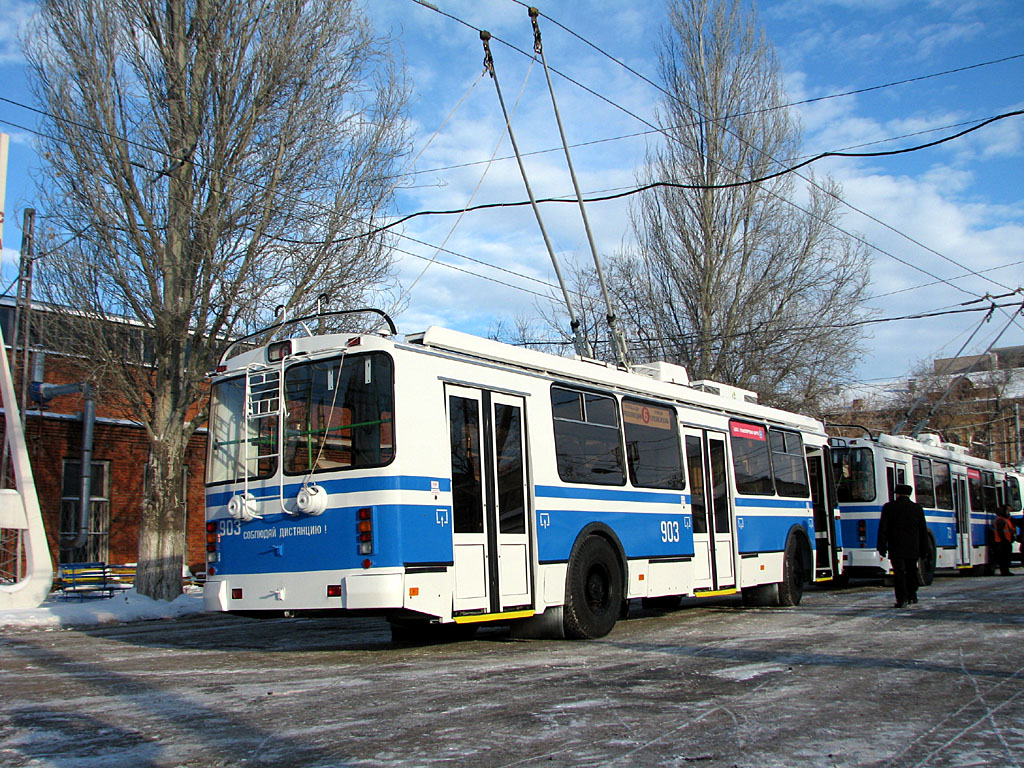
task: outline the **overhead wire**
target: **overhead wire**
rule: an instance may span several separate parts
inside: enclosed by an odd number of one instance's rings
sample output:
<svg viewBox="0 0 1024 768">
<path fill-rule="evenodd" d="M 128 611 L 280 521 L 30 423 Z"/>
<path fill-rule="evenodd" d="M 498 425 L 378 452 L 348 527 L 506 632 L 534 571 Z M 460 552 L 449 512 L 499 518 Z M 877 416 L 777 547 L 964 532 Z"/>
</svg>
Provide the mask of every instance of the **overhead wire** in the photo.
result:
<svg viewBox="0 0 1024 768">
<path fill-rule="evenodd" d="M 807 183 L 832 196 L 839 202 L 866 217 L 933 254 L 937 255 L 963 269 L 973 272 L 970 268 L 944 255 L 877 218 L 856 207 L 825 189 L 812 179 L 810 179 L 794 170 L 795 175 L 802 179 Z M 543 17 L 604 56 L 608 58 L 653 87 L 669 98 L 676 99 L 667 90 L 630 66 L 568 28 L 553 18 L 542 13 Z M 862 238 L 857 238 L 862 242 L 878 252 L 883 254 L 943 282 L 957 290 L 967 293 L 971 292 L 923 269 L 918 266 L 901 259 Z M 586 87 L 581 85 L 571 78 L 557 70 L 552 68 L 558 74 L 608 103 L 652 128 L 658 128 L 647 121 L 637 116 L 629 110 Z M 793 202 L 773 194 L 770 189 L 765 191 L 784 202 L 810 215 L 810 212 Z M 856 237 L 840 226 L 830 222 L 822 222 L 829 224 L 849 236 Z M 1004 58 L 998 61 L 1005 61 L 1020 58 L 1023 54 Z M 735 136 L 755 150 L 759 149 L 739 136 Z M 529 7 L 521 0 L 511 0 L 515 3 L 524 7 Z M 499 39 L 495 38 L 516 50 L 520 50 L 515 46 Z M 991 281 L 1003 288 L 1008 287 L 996 281 Z M 673 138 L 663 129 L 662 132 L 667 138 Z M 737 135 L 726 127 L 723 129 Z M 782 165 L 781 161 L 771 158 L 776 162 Z M 912 83 L 914 77 L 906 81 Z M 704 117 L 704 119 L 714 122 L 710 118 Z M 471 27 L 467 22 L 460 22 Z"/>
</svg>

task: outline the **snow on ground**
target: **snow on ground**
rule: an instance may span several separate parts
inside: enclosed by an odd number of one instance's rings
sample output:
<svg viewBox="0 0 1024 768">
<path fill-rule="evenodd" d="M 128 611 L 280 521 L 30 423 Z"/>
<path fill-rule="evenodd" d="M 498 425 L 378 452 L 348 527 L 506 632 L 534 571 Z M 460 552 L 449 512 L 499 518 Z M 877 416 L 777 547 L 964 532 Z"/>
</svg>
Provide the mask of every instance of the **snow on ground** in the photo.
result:
<svg viewBox="0 0 1024 768">
<path fill-rule="evenodd" d="M 51 596 L 38 608 L 0 611 L 0 630 L 7 627 L 22 628 L 56 629 L 111 624 L 142 620 L 174 618 L 203 611 L 202 588 L 192 588 L 172 602 L 157 601 L 139 594 L 134 589 L 125 591 L 110 598 L 61 599 Z"/>
</svg>

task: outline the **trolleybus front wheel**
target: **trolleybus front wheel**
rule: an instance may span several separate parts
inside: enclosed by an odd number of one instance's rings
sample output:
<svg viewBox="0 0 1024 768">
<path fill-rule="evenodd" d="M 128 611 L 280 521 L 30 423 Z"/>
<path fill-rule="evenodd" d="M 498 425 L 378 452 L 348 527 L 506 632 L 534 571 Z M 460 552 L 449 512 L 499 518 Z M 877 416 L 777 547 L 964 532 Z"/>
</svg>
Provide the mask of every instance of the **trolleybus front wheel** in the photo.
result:
<svg viewBox="0 0 1024 768">
<path fill-rule="evenodd" d="M 623 592 L 623 577 L 617 556 L 611 544 L 601 536 L 590 536 L 584 539 L 570 560 L 567 577 L 566 602 L 564 612 L 564 626 L 566 637 L 578 639 L 589 639 L 602 637 L 610 632 L 618 618 Z"/>
</svg>

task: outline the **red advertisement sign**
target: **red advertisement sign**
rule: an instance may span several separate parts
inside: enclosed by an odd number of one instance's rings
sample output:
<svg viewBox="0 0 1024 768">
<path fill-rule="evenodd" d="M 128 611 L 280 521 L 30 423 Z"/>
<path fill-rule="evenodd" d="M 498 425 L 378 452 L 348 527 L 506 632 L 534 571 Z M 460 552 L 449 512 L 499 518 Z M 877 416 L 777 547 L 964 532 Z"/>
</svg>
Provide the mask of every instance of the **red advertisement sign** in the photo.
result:
<svg viewBox="0 0 1024 768">
<path fill-rule="evenodd" d="M 731 433 L 733 437 L 762 441 L 766 441 L 766 428 L 760 425 L 731 421 L 730 423 Z"/>
<path fill-rule="evenodd" d="M 981 474 L 980 470 L 976 469 L 968 468 L 967 471 L 968 477 L 972 479 L 979 480 L 981 479 Z"/>
</svg>

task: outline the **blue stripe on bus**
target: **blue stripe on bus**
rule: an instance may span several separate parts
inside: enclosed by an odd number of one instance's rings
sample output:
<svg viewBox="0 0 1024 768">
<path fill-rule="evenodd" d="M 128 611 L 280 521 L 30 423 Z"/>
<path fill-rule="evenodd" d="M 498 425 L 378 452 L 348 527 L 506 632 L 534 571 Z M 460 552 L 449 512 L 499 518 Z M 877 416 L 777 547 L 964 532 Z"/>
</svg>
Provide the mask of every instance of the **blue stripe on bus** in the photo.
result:
<svg viewBox="0 0 1024 768">
<path fill-rule="evenodd" d="M 799 525 L 806 531 L 813 547 L 815 540 L 813 527 L 809 527 L 807 515 L 800 514 L 763 516 L 744 516 L 738 513 L 736 527 L 737 548 L 741 554 L 765 552 L 780 552 L 785 550 L 788 535 L 794 524 Z"/>
<path fill-rule="evenodd" d="M 844 546 L 850 548 L 876 549 L 881 506 L 873 505 L 852 507 L 841 507 L 841 524 Z M 955 515 L 951 511 L 926 509 L 926 517 L 942 517 L 941 521 L 927 520 L 927 526 L 934 536 L 936 547 L 957 546 Z M 970 528 L 971 546 L 978 547 L 985 545 L 987 524 L 983 523 L 979 524 L 972 521 Z M 865 525 L 864 541 L 859 540 L 859 524 L 863 521 Z M 860 517 L 866 513 L 873 517 Z M 858 518 L 847 517 L 858 514 Z"/>
<path fill-rule="evenodd" d="M 535 489 L 535 495 L 539 498 L 561 498 L 585 500 L 622 501 L 632 502 L 681 504 L 684 496 L 679 493 L 671 493 L 630 490 L 621 490 L 612 488 L 602 489 L 562 486 L 547 486 L 537 485 Z"/>
<path fill-rule="evenodd" d="M 682 556 L 693 556 L 694 549 L 690 514 L 685 512 L 658 514 L 595 511 L 590 509 L 562 510 L 537 510 L 537 529 L 538 557 L 541 562 L 564 562 L 568 560 L 573 545 L 580 531 L 592 522 L 601 523 L 611 528 L 619 539 L 628 559 Z"/>
<path fill-rule="evenodd" d="M 222 575 L 358 569 L 367 558 L 374 567 L 395 567 L 418 562 L 452 562 L 451 507 L 401 504 L 402 505 L 373 505 L 374 553 L 369 555 L 358 553 L 357 506 L 329 509 L 317 517 L 292 517 L 277 513 L 244 524 L 228 519 L 223 521 L 224 528 L 237 532 L 219 536 L 218 549 L 221 559 L 212 566 Z"/>
<path fill-rule="evenodd" d="M 451 478 L 396 475 L 394 476 L 377 476 L 333 479 L 320 481 L 314 475 L 313 480 L 330 494 L 378 491 L 384 490 L 429 491 L 449 492 L 451 488 Z M 231 497 L 239 493 L 238 489 L 214 493 L 207 492 L 207 508 L 226 505 Z M 278 484 L 268 484 L 250 487 L 250 491 L 255 498 L 277 497 L 282 490 Z M 302 487 L 302 482 L 295 482 L 284 485 L 284 494 L 286 498 L 295 496 Z M 432 482 L 438 484 L 436 489 L 432 486 Z"/>
</svg>

